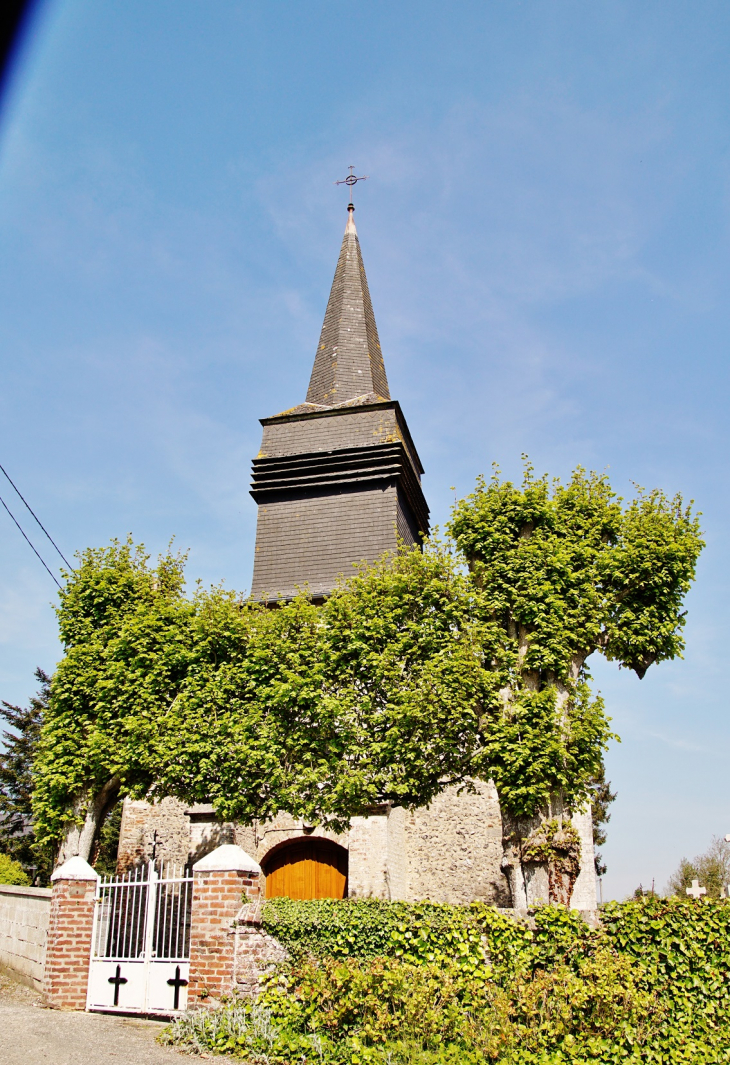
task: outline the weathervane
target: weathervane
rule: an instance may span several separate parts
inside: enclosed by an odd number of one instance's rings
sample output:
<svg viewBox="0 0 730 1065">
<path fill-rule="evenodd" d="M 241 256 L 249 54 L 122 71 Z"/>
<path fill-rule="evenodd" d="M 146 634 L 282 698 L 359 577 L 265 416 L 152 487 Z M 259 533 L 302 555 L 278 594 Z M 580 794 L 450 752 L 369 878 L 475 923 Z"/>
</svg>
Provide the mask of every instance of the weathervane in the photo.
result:
<svg viewBox="0 0 730 1065">
<path fill-rule="evenodd" d="M 368 176 L 367 175 L 359 177 L 354 175 L 354 166 L 349 166 L 350 174 L 344 179 L 334 182 L 335 185 L 346 184 L 350 190 L 350 201 L 353 202 L 353 188 L 356 183 L 361 180 L 367 180 Z"/>
</svg>

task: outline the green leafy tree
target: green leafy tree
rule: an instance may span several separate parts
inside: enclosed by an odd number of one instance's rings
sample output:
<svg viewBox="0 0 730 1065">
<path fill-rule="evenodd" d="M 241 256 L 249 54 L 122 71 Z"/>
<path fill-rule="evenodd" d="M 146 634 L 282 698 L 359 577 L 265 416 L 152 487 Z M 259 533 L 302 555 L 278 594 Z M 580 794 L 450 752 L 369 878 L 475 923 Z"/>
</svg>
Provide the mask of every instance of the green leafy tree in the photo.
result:
<svg viewBox="0 0 730 1065">
<path fill-rule="evenodd" d="M 607 478 L 578 468 L 567 484 L 536 477 L 528 464 L 521 487 L 501 478 L 497 469 L 490 483 L 481 478 L 474 493 L 456 504 L 449 527 L 480 593 L 482 617 L 499 631 L 500 656 L 493 663 L 503 672 L 502 701 L 487 729 L 482 775 L 491 774 L 497 787 L 506 823 L 504 864 L 516 906 L 531 903 L 530 884 L 543 891 L 538 879 L 529 875 L 522 858 L 525 841 L 546 820 L 581 808 L 591 798 L 591 783 L 602 771 L 602 752 L 610 736 L 601 698 L 590 695 L 587 659 L 596 651 L 643 677 L 650 665 L 679 656 L 683 648 L 684 597 L 689 588 L 703 543 L 697 518 L 678 496 L 669 500 L 662 492 L 638 490 L 636 498 L 626 504 L 613 492 Z"/>
<path fill-rule="evenodd" d="M 369 803 L 387 801 L 422 806 L 447 783 L 473 775 L 475 750 L 480 746 L 481 702 L 490 695 L 490 678 L 484 667 L 484 625 L 474 618 L 474 590 L 447 550 L 435 545 L 366 567 L 318 608 L 304 597 L 273 610 L 218 588 L 199 590 L 188 600 L 182 594 L 182 560 L 167 555 L 152 569 L 143 550 L 128 543 L 85 553 L 62 593 L 59 617 L 66 651 L 54 679 L 37 765 L 34 810 L 41 835 L 48 841 L 62 841 L 60 859 L 77 852 L 89 858 L 110 809 L 124 793 L 139 797 L 174 795 L 186 801 L 212 801 L 220 816 L 249 822 L 284 811 L 342 828 Z"/>
<path fill-rule="evenodd" d="M 32 821 L 32 773 L 44 715 L 47 710 L 50 693 L 50 677 L 39 667 L 34 674 L 40 687 L 37 695 L 31 698 L 27 707 L 23 708 L 4 702 L 0 705 L 0 715 L 10 727 L 2 733 L 4 749 L 0 754 L 0 850 L 44 879 L 50 871 L 47 855 L 38 852 Z"/>
<path fill-rule="evenodd" d="M 151 568 L 145 552 L 128 542 L 82 553 L 78 568 L 68 575 L 57 611 L 64 655 L 54 676 L 34 768 L 33 817 L 41 845 L 60 845 L 59 861 L 78 853 L 88 861 L 106 818 L 123 792 L 147 792 L 155 780 L 157 717 L 165 711 L 168 700 L 174 699 L 187 670 L 190 605 L 183 595 L 183 558 L 167 553 Z"/>
<path fill-rule="evenodd" d="M 493 675 L 485 667 L 485 626 L 474 618 L 474 591 L 448 551 L 435 544 L 366 566 L 337 589 L 321 608 L 302 598 L 273 610 L 214 591 L 199 595 L 195 604 L 195 657 L 179 697 L 159 723 L 166 763 L 155 786 L 161 794 L 174 794 L 191 801 L 212 800 L 220 817 L 248 822 L 286 810 L 307 820 L 344 828 L 352 815 L 379 801 L 422 806 L 447 785 L 473 776 L 485 700 L 497 698 Z"/>
<path fill-rule="evenodd" d="M 30 879 L 20 863 L 6 854 L 0 853 L 0 884 L 23 886 L 28 886 L 30 883 Z"/>
<path fill-rule="evenodd" d="M 669 895 L 675 895 L 686 898 L 686 889 L 691 887 L 693 880 L 698 880 L 699 884 L 706 889 L 706 897 L 715 899 L 727 896 L 730 889 L 730 844 L 719 837 L 714 837 L 707 850 L 690 861 L 685 858 L 681 860 L 677 869 L 669 879 L 666 892 Z"/>
<path fill-rule="evenodd" d="M 639 671 L 681 652 L 682 603 L 701 544 L 696 520 L 680 502 L 652 492 L 623 508 L 604 479 L 577 471 L 567 488 L 535 479 L 529 470 L 521 490 L 496 478 L 456 506 L 451 526 L 460 555 L 436 541 L 363 567 L 318 607 L 304 596 L 273 610 L 220 588 L 183 593 L 184 558 L 167 553 L 154 565 L 132 542 L 84 552 L 62 591 L 58 614 L 65 653 L 54 678 L 35 767 L 34 816 L 40 840 L 62 843 L 60 855 L 91 854 L 108 813 L 123 795 L 211 801 L 220 817 L 249 822 L 283 811 L 340 828 L 374 801 L 422 806 L 450 783 L 470 787 L 474 778 L 495 780 L 507 823 L 507 859 L 516 905 L 526 896 L 518 877 L 522 864 L 545 860 L 553 882 L 568 886 L 576 874 L 576 835 L 561 817 L 589 800 L 602 769 L 602 753 L 611 735 L 601 700 L 590 695 L 586 658 L 595 649 Z"/>
</svg>

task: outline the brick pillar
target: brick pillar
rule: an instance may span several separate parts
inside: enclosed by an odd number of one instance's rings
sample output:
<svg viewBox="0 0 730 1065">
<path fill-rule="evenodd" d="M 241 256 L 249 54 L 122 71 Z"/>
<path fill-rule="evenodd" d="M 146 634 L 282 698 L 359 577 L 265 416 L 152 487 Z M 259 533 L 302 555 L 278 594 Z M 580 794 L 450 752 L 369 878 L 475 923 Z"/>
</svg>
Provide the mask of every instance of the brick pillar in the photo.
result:
<svg viewBox="0 0 730 1065">
<path fill-rule="evenodd" d="M 43 988 L 46 1005 L 58 1009 L 85 1010 L 86 1003 L 96 888 L 98 876 L 91 866 L 78 855 L 70 859 L 53 873 L 51 907 L 47 937 Z"/>
<path fill-rule="evenodd" d="M 260 895 L 260 866 L 241 848 L 230 843 L 219 847 L 192 866 L 194 877 L 191 923 L 190 970 L 188 993 L 188 1006 L 211 1005 L 235 988 L 236 919 L 244 904 L 257 902 Z"/>
</svg>

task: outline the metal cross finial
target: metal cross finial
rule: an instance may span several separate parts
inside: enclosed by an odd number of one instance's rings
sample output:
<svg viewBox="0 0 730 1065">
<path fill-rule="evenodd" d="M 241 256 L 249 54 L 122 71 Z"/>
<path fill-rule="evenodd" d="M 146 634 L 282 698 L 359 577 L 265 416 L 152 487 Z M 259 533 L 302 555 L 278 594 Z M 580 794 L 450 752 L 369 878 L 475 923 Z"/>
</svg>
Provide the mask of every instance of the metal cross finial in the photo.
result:
<svg viewBox="0 0 730 1065">
<path fill-rule="evenodd" d="M 361 180 L 367 180 L 368 176 L 367 175 L 359 177 L 354 175 L 354 166 L 349 166 L 350 174 L 344 179 L 334 182 L 335 185 L 346 184 L 350 190 L 350 197 L 351 203 L 353 198 L 353 188 L 356 183 Z"/>
</svg>

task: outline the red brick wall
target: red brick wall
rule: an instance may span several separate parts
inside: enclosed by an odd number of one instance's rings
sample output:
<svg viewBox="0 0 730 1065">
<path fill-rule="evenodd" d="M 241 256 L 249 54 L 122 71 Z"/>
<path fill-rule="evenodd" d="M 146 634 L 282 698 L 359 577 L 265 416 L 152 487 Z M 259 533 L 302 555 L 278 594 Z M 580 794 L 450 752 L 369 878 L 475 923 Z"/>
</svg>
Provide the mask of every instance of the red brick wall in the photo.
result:
<svg viewBox="0 0 730 1065">
<path fill-rule="evenodd" d="M 57 1009 L 83 1010 L 86 1006 L 86 1001 L 95 897 L 96 881 L 68 880 L 58 880 L 53 885 L 47 942 L 43 990 L 47 1005 Z"/>
<path fill-rule="evenodd" d="M 188 990 L 189 1007 L 199 1004 L 212 1004 L 223 995 L 231 992 L 235 986 L 234 958 L 235 954 L 235 920 L 245 902 L 258 900 L 260 894 L 259 875 L 241 871 L 195 871 L 191 923 L 190 980 Z"/>
</svg>

